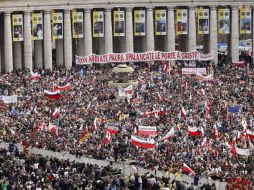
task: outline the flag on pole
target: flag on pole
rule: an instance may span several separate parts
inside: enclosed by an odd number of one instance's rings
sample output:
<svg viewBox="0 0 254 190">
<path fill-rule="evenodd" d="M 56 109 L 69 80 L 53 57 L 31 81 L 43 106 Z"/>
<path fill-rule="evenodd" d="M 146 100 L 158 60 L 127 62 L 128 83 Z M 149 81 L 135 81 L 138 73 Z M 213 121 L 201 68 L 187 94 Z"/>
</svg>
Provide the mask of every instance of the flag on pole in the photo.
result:
<svg viewBox="0 0 254 190">
<path fill-rule="evenodd" d="M 95 131 L 97 130 L 97 117 L 94 119 L 93 126 L 92 130 Z"/>
<path fill-rule="evenodd" d="M 214 137 L 217 138 L 218 136 L 218 132 L 216 124 L 214 124 L 213 129 Z"/>
<path fill-rule="evenodd" d="M 67 84 L 63 86 L 53 85 L 53 91 L 57 91 L 58 90 L 62 91 L 66 91 L 71 89 L 71 87 L 70 83 L 67 83 Z"/>
<path fill-rule="evenodd" d="M 79 139 L 79 143 L 83 142 L 83 141 L 89 137 L 89 132 L 88 134 L 87 129 L 80 137 Z"/>
<path fill-rule="evenodd" d="M 41 75 L 36 72 L 35 74 L 31 69 L 30 78 L 30 80 L 34 80 L 37 81 L 41 79 Z"/>
<path fill-rule="evenodd" d="M 55 110 L 52 115 L 53 118 L 55 119 L 59 118 L 60 114 L 60 108 L 55 108 Z"/>
<path fill-rule="evenodd" d="M 159 102 L 162 101 L 162 98 L 159 92 L 157 94 L 157 98 Z"/>
<path fill-rule="evenodd" d="M 55 100 L 62 98 L 61 97 L 61 95 L 60 90 L 54 91 L 56 92 L 52 92 L 45 90 L 44 91 L 44 97 L 45 95 L 48 99 Z"/>
<path fill-rule="evenodd" d="M 194 175 L 197 174 L 185 163 L 184 162 L 182 170 L 188 173 L 190 173 Z"/>
<path fill-rule="evenodd" d="M 106 130 L 106 134 L 105 141 L 106 143 L 110 143 L 111 141 L 111 134 L 107 131 Z"/>
<path fill-rule="evenodd" d="M 174 136 L 175 134 L 175 129 L 173 126 L 170 130 L 161 140 L 162 141 L 166 140 Z"/>
</svg>

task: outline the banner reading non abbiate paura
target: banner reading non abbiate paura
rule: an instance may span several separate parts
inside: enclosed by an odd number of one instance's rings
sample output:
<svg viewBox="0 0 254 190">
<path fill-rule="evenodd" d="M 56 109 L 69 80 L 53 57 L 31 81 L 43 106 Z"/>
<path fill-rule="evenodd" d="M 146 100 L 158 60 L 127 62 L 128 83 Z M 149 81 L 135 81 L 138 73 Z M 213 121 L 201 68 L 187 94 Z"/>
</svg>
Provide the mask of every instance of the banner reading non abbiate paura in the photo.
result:
<svg viewBox="0 0 254 190">
<path fill-rule="evenodd" d="M 111 53 L 100 55 L 92 54 L 84 57 L 76 55 L 76 64 L 81 65 L 93 63 L 104 63 L 119 62 L 117 63 L 126 62 L 138 62 L 157 61 L 164 61 L 185 60 L 199 60 L 208 61 L 213 59 L 213 54 L 211 53 L 207 54 L 203 54 L 196 51 L 190 52 L 181 52 L 179 51 L 167 52 L 153 51 L 155 52 L 134 53 Z"/>
</svg>

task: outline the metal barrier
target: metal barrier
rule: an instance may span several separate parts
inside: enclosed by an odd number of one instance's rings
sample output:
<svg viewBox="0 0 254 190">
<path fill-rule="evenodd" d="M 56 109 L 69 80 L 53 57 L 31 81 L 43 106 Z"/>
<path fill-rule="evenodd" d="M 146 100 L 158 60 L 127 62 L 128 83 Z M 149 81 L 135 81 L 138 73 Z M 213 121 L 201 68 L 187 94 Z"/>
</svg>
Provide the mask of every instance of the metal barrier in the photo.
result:
<svg viewBox="0 0 254 190">
<path fill-rule="evenodd" d="M 113 162 L 110 160 L 101 160 L 93 159 L 85 157 L 81 157 L 79 158 L 74 155 L 70 154 L 66 152 L 56 152 L 48 150 L 35 148 L 36 147 L 32 147 L 28 150 L 30 154 L 39 154 L 45 157 L 47 156 L 50 157 L 55 157 L 59 159 L 61 159 L 73 161 L 81 163 L 84 163 L 95 164 L 101 167 L 110 165 L 115 169 L 121 169 L 123 175 L 128 176 L 133 175 L 135 172 L 132 167 L 133 166 L 126 162 Z M 205 176 L 201 176 L 199 182 L 200 184 L 209 183 L 214 183 L 216 187 L 217 190 L 224 190 L 227 188 L 225 188 L 227 184 L 226 182 L 221 182 L 212 180 Z M 147 173 L 152 174 L 158 177 L 166 176 L 166 173 L 162 171 L 156 170 L 149 170 L 135 165 L 136 169 L 137 167 L 138 174 L 142 175 Z M 181 176 L 177 178 L 178 180 L 183 182 L 184 181 L 190 183 L 190 184 L 194 182 L 194 181 L 193 177 L 183 174 L 181 174 Z M 0 148 L 3 148 L 8 149 L 8 143 L 1 142 L 0 144 Z M 168 176 L 169 176 L 171 180 L 176 179 L 176 178 L 176 177 L 173 173 L 169 173 Z M 23 146 L 19 144 L 15 144 L 19 150 L 19 151 L 23 151 Z"/>
</svg>

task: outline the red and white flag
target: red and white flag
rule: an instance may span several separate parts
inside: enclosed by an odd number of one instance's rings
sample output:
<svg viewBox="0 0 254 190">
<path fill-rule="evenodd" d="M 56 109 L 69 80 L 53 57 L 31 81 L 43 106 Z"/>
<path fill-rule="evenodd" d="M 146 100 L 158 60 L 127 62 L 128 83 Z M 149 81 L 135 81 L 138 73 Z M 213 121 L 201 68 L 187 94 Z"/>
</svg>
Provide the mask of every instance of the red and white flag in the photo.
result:
<svg viewBox="0 0 254 190">
<path fill-rule="evenodd" d="M 58 136 L 57 126 L 51 123 L 49 123 L 48 130 L 53 134 L 54 134 Z"/>
<path fill-rule="evenodd" d="M 122 97 L 128 97 L 128 98 L 132 97 L 133 93 L 133 86 L 131 85 L 125 88 L 123 88 L 119 86 L 119 96 Z"/>
<path fill-rule="evenodd" d="M 160 140 L 162 141 L 167 140 L 175 135 L 175 129 L 173 126 L 168 133 Z"/>
<path fill-rule="evenodd" d="M 243 117 L 241 122 L 243 129 L 242 133 L 243 132 L 246 132 L 247 130 L 248 125 L 245 119 Z"/>
<path fill-rule="evenodd" d="M 214 139 L 215 138 L 217 138 L 219 134 L 218 131 L 216 124 L 213 126 Z"/>
<path fill-rule="evenodd" d="M 117 134 L 119 131 L 118 127 L 110 126 L 105 126 L 105 130 L 111 134 Z"/>
<path fill-rule="evenodd" d="M 71 89 L 71 87 L 70 83 L 67 83 L 67 84 L 63 86 L 53 85 L 53 91 L 57 91 L 58 90 L 62 91 L 66 91 Z"/>
<path fill-rule="evenodd" d="M 157 98 L 159 102 L 162 101 L 162 98 L 159 92 L 157 94 Z"/>
<path fill-rule="evenodd" d="M 94 120 L 92 130 L 95 131 L 97 130 L 97 116 Z"/>
<path fill-rule="evenodd" d="M 181 110 L 181 117 L 184 118 L 185 117 L 187 113 L 184 107 L 182 107 Z"/>
<path fill-rule="evenodd" d="M 197 127 L 191 127 L 193 128 L 189 127 L 188 128 L 188 135 L 191 136 L 202 136 L 202 131 L 196 128 Z"/>
<path fill-rule="evenodd" d="M 31 69 L 30 78 L 30 80 L 35 80 L 36 81 L 41 79 L 42 78 L 41 75 L 36 72 L 35 74 Z"/>
<path fill-rule="evenodd" d="M 110 143 L 111 141 L 111 135 L 107 130 L 106 132 L 105 141 L 106 143 Z"/>
<path fill-rule="evenodd" d="M 138 81 L 142 84 L 146 83 L 145 82 L 142 78 L 141 80 L 141 77 L 138 77 Z"/>
<path fill-rule="evenodd" d="M 205 92 L 203 88 L 199 90 L 198 93 L 200 96 L 204 96 L 205 94 Z"/>
<path fill-rule="evenodd" d="M 243 67 L 245 65 L 245 61 L 241 61 L 237 62 L 232 61 L 231 64 L 232 66 L 239 67 Z"/>
<path fill-rule="evenodd" d="M 207 145 L 208 141 L 207 142 L 207 137 L 205 137 L 202 142 L 201 145 L 201 147 L 205 147 Z"/>
<path fill-rule="evenodd" d="M 207 117 L 210 113 L 210 103 L 207 99 L 205 102 L 205 113 Z"/>
<path fill-rule="evenodd" d="M 60 90 L 58 90 L 54 92 L 49 92 L 51 91 L 44 90 L 44 96 L 45 96 L 49 99 L 56 100 L 61 98 L 61 95 Z"/>
<path fill-rule="evenodd" d="M 248 128 L 246 132 L 249 137 L 249 139 L 252 139 L 253 141 L 254 137 L 254 131 L 250 131 Z"/>
<path fill-rule="evenodd" d="M 152 138 L 152 140 L 143 139 L 138 137 L 134 135 L 132 135 L 131 138 L 131 143 L 135 146 L 142 148 L 151 149 L 155 148 L 155 142 Z"/>
<path fill-rule="evenodd" d="M 152 136 L 156 136 L 157 134 L 157 128 L 156 127 L 146 126 L 138 126 L 138 133 L 139 135 Z"/>
<path fill-rule="evenodd" d="M 52 115 L 53 118 L 55 119 L 59 118 L 60 114 L 60 108 L 55 108 L 55 110 Z"/>
<path fill-rule="evenodd" d="M 138 134 L 137 127 L 134 127 L 134 134 L 137 135 Z"/>
<path fill-rule="evenodd" d="M 194 175 L 197 174 L 185 163 L 184 162 L 182 170 L 188 173 L 190 173 Z"/>
</svg>

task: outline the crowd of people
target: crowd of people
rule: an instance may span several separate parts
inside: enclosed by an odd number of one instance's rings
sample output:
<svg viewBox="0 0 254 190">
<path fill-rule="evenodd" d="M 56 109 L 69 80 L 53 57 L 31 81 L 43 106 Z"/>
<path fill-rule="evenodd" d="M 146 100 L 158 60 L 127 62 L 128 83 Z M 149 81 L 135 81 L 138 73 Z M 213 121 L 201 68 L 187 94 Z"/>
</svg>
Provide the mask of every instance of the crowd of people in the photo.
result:
<svg viewBox="0 0 254 190">
<path fill-rule="evenodd" d="M 230 64 L 226 64 L 219 68 L 214 68 L 210 65 L 205 64 L 208 73 L 212 73 L 214 80 L 210 81 L 197 81 L 195 77 L 181 74 L 182 64 L 177 63 L 165 72 L 161 64 L 141 63 L 132 64 L 135 71 L 130 75 L 130 79 L 143 81 L 136 87 L 130 101 L 119 101 L 117 89 L 109 87 L 108 83 L 112 78 L 111 71 L 115 64 L 88 66 L 82 74 L 76 69 L 56 68 L 52 71 L 46 70 L 36 70 L 42 77 L 37 81 L 31 80 L 29 71 L 17 71 L 0 75 L 0 84 L 1 88 L 0 95 L 18 95 L 18 103 L 6 104 L 1 107 L 0 118 L 0 132 L 4 141 L 20 143 L 24 145 L 56 151 L 63 151 L 80 156 L 101 159 L 120 161 L 133 161 L 145 168 L 163 170 L 171 173 L 184 172 L 182 168 L 184 162 L 193 169 L 196 175 L 205 175 L 217 180 L 228 182 L 228 189 L 240 188 L 251 189 L 254 184 L 253 161 L 253 140 L 246 134 L 241 123 L 245 120 L 247 130 L 254 131 L 254 123 L 253 119 L 254 111 L 254 81 L 252 68 L 240 67 L 234 67 Z M 158 135 L 150 138 L 154 139 L 156 145 L 154 149 L 137 148 L 131 144 L 131 136 L 139 126 L 157 126 Z M 52 90 L 53 84 L 66 85 L 69 82 L 71 89 L 63 92 L 61 98 L 57 100 L 50 100 L 42 94 L 44 90 Z M 105 141 L 106 133 L 105 126 L 114 126 L 120 130 L 117 134 L 112 134 L 109 142 Z M 236 146 L 243 149 L 249 149 L 251 154 L 247 156 L 237 154 L 232 149 L 232 142 Z M 197 137 L 188 134 L 188 127 L 195 127 L 203 130 L 202 135 Z M 160 141 L 172 127 L 176 128 L 176 135 L 165 141 Z M 55 184 L 40 182 L 40 185 L 52 186 L 61 184 L 61 179 L 65 178 L 64 173 Z M 227 108 L 237 106 L 241 110 L 236 113 L 229 112 Z M 53 123 L 58 129 L 53 133 L 46 128 Z M 52 115 L 56 108 L 60 108 L 59 118 L 53 118 Z M 141 113 L 154 111 L 159 109 L 161 114 L 145 115 Z M 43 166 L 47 175 L 53 175 L 54 171 L 47 170 L 47 164 Z M 187 112 L 184 117 L 179 117 L 179 113 L 183 107 Z M 80 139 L 86 130 L 89 135 L 81 143 Z M 39 158 L 23 158 L 27 162 L 32 162 Z M 74 163 L 61 163 L 66 166 L 70 165 L 77 167 Z M 214 137 L 214 125 L 218 130 L 218 134 Z M 58 162 L 50 159 L 48 165 Z M 209 113 L 205 108 L 209 102 Z M 206 146 L 202 145 L 206 137 Z M 75 181 L 75 174 L 71 174 L 73 178 Z M 29 168 L 30 172 L 37 172 Z"/>
</svg>

